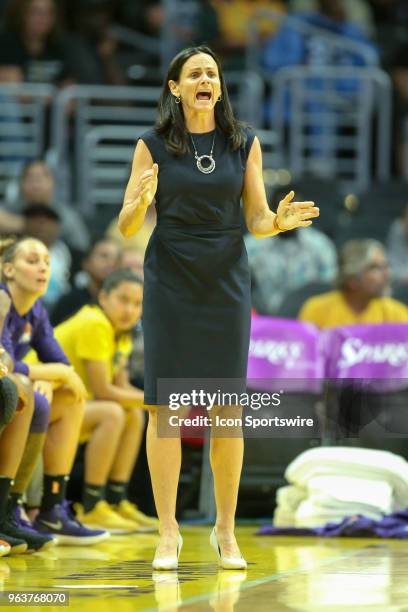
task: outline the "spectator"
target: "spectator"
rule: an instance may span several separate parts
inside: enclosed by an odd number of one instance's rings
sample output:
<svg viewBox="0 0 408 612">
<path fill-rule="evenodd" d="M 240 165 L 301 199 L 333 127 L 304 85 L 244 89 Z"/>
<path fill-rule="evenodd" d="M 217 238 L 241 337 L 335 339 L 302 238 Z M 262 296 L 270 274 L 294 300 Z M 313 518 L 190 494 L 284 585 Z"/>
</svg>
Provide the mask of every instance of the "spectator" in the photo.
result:
<svg viewBox="0 0 408 612">
<path fill-rule="evenodd" d="M 390 227 L 387 240 L 387 248 L 389 256 L 393 281 L 408 284 L 408 203 L 401 218 L 395 220 Z"/>
<path fill-rule="evenodd" d="M 139 249 L 131 245 L 127 245 L 122 248 L 120 256 L 119 267 L 122 268 L 128 268 L 138 275 L 143 279 L 143 274 L 144 256 L 143 252 Z"/>
<path fill-rule="evenodd" d="M 192 44 L 200 44 L 205 39 L 208 45 L 217 40 L 219 33 L 217 23 L 217 15 L 209 0 L 194 0 L 190 2 L 179 2 L 177 8 L 177 18 L 173 24 L 173 33 L 179 44 L 179 48 Z M 148 36 L 157 38 L 161 36 L 165 18 L 165 9 L 163 3 L 158 0 L 140 0 L 136 3 L 132 0 L 122 0 L 120 11 L 120 18 L 121 22 Z"/>
<path fill-rule="evenodd" d="M 27 206 L 39 204 L 48 206 L 57 209 L 57 214 L 61 220 L 61 237 L 73 251 L 77 251 L 86 252 L 89 246 L 90 239 L 88 230 L 80 214 L 76 211 L 74 207 L 60 202 L 55 203 L 55 179 L 51 170 L 45 162 L 40 160 L 35 160 L 28 163 L 23 170 L 20 180 L 19 193 L 16 200 L 6 205 L 8 211 L 14 215 L 21 213 L 23 209 Z M 13 231 L 13 229 L 6 228 L 5 231 Z"/>
<path fill-rule="evenodd" d="M 123 0 L 120 9 L 120 21 L 124 24 L 138 31 L 151 37 L 160 38 L 164 17 L 164 8 L 161 0 L 139 0 L 137 3 L 132 0 Z"/>
<path fill-rule="evenodd" d="M 309 32 L 296 28 L 291 20 L 287 20 L 277 34 L 266 43 L 263 60 L 265 68 L 272 72 L 287 66 L 311 65 L 364 65 L 363 57 L 351 50 L 345 48 L 340 49 L 329 44 L 324 38 L 321 33 Z M 360 28 L 347 20 L 347 15 L 341 0 L 318 0 L 316 12 L 297 13 L 292 15 L 301 23 L 325 30 L 329 33 L 336 34 L 366 45 L 373 49 L 372 44 Z"/>
<path fill-rule="evenodd" d="M 355 24 L 370 38 L 375 35 L 375 28 L 372 8 L 371 7 L 367 0 L 340 0 L 345 13 L 347 21 Z M 304 13 L 308 12 L 315 13 L 318 11 L 318 0 L 290 0 L 289 8 L 290 12 L 299 13 Z"/>
<path fill-rule="evenodd" d="M 111 29 L 114 19 L 115 2 L 111 0 L 75 0 L 70 2 L 69 10 L 74 19 L 74 33 L 68 51 L 75 78 L 81 83 L 90 84 L 126 85 L 128 81 L 118 56 L 118 43 L 112 35 Z"/>
<path fill-rule="evenodd" d="M 0 67 L 11 66 L 18 68 L 17 81 L 54 84 L 60 86 L 71 82 L 71 74 L 61 33 L 61 24 L 58 14 L 58 7 L 55 0 L 11 0 L 6 15 L 5 30 L 0 37 Z"/>
<path fill-rule="evenodd" d="M 166 38 L 165 52 L 170 58 L 184 47 L 200 44 L 204 41 L 208 44 L 216 46 L 219 39 L 219 33 L 216 13 L 209 0 L 194 0 L 174 2 L 166 4 L 158 0 L 122 0 L 119 12 L 119 20 L 124 26 L 133 28 L 140 34 L 148 37 L 145 45 L 137 60 L 140 65 L 153 64 L 146 77 L 150 77 L 161 51 L 159 41 L 156 47 L 156 53 L 152 47 L 151 42 L 155 39 Z"/>
<path fill-rule="evenodd" d="M 278 33 L 266 42 L 262 53 L 261 62 L 264 68 L 269 72 L 273 74 L 281 68 L 296 66 L 364 66 L 367 62 L 366 58 L 360 53 L 346 44 L 347 39 L 365 46 L 367 51 L 372 50 L 375 58 L 376 51 L 374 46 L 359 27 L 353 23 L 349 22 L 341 0 L 319 0 L 317 5 L 318 11 L 311 13 L 298 13 L 292 16 L 297 20 L 289 19 L 284 23 Z M 326 110 L 323 95 L 321 100 L 317 93 L 324 90 L 324 82 L 317 77 L 307 80 L 307 86 L 313 92 L 306 104 L 308 113 L 314 113 L 317 125 L 312 127 L 315 134 L 322 134 L 321 113 Z M 358 79 L 349 77 L 338 77 L 333 86 L 343 98 L 347 96 L 353 104 L 355 94 L 359 91 Z M 341 47 L 332 43 L 329 38 L 321 34 L 325 29 L 329 33 L 344 37 L 345 44 Z M 274 99 L 267 103 L 266 120 L 272 123 L 275 116 Z M 290 100 L 287 93 L 286 107 L 287 111 L 286 119 L 290 121 Z M 336 126 L 336 116 L 332 111 L 334 128 Z M 332 132 L 333 127 L 331 125 L 326 136 Z M 296 28 L 296 22 L 301 26 Z M 339 126 L 344 125 L 340 120 Z M 320 31 L 313 30 L 318 27 Z M 308 26 L 312 26 L 309 31 Z"/>
<path fill-rule="evenodd" d="M 349 241 L 342 248 L 339 259 L 338 289 L 309 299 L 304 304 L 299 315 L 300 320 L 308 321 L 322 328 L 327 328 L 344 325 L 367 323 L 408 322 L 408 308 L 403 304 L 387 296 L 390 284 L 390 270 L 383 245 L 375 240 L 367 239 Z"/>
<path fill-rule="evenodd" d="M 61 225 L 61 221 L 57 211 L 53 208 L 43 204 L 31 204 L 24 209 L 23 213 L 25 220 L 25 234 L 34 238 L 44 243 L 47 247 L 49 251 L 51 264 L 51 277 L 47 291 L 42 300 L 45 306 L 50 310 L 60 296 L 68 291 L 69 285 L 70 272 L 72 261 L 71 254 L 66 244 L 60 239 Z"/>
<path fill-rule="evenodd" d="M 53 325 L 57 325 L 76 313 L 83 306 L 97 303 L 97 297 L 99 292 L 106 277 L 115 270 L 118 264 L 120 252 L 120 248 L 116 242 L 109 238 L 103 237 L 97 239 L 92 246 L 89 252 L 82 262 L 82 269 L 84 273 L 84 284 L 81 286 L 75 286 L 67 293 L 59 298 L 53 309 L 51 319 Z"/>
<path fill-rule="evenodd" d="M 212 0 L 211 4 L 214 8 L 217 14 L 220 32 L 220 36 L 216 46 L 224 57 L 224 61 L 232 68 L 240 68 L 244 66 L 249 21 L 256 12 L 262 9 L 270 9 L 283 14 L 286 10 L 285 3 L 280 0 Z M 277 22 L 267 17 L 258 20 L 259 31 L 262 37 L 267 38 L 274 34 L 277 28 Z"/>
<path fill-rule="evenodd" d="M 336 250 L 330 239 L 320 231 L 311 227 L 300 231 L 295 229 L 290 232 L 283 232 L 268 240 L 258 240 L 251 235 L 245 236 L 245 241 L 249 259 L 252 281 L 252 295 L 253 305 L 259 313 L 272 315 L 276 313 L 288 293 L 309 283 L 317 281 L 330 282 L 336 277 Z M 273 209 L 291 188 L 276 191 L 273 197 L 272 207 Z"/>
</svg>

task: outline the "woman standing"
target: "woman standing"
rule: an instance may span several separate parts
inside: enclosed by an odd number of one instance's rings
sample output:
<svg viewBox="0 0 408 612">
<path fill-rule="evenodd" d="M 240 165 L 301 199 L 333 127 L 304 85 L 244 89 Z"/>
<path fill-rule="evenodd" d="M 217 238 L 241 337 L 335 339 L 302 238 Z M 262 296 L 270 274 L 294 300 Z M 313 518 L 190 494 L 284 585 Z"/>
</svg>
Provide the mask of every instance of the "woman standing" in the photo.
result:
<svg viewBox="0 0 408 612">
<path fill-rule="evenodd" d="M 257 237 L 267 237 L 292 228 L 309 226 L 319 212 L 312 202 L 294 203 L 292 191 L 281 201 L 276 215 L 269 210 L 263 182 L 260 144 L 255 134 L 234 118 L 218 59 L 207 46 L 183 50 L 171 62 L 159 104 L 159 117 L 155 129 L 146 132 L 137 143 L 131 175 L 119 219 L 119 228 L 124 236 L 132 236 L 142 225 L 148 206 L 156 199 L 157 225 L 147 247 L 144 266 L 143 326 L 145 341 L 145 404 L 158 406 L 157 382 L 162 378 L 246 379 L 250 324 L 250 279 L 247 256 L 240 228 L 240 200 L 242 195 L 247 227 Z M 147 449 L 155 501 L 160 523 L 160 540 L 153 563 L 154 569 L 176 569 L 182 543 L 175 515 L 177 489 L 181 460 L 180 439 L 159 437 L 157 433 L 158 410 L 150 410 Z M 210 459 L 213 472 L 217 513 L 216 525 L 211 535 L 211 543 L 217 552 L 220 564 L 227 569 L 246 568 L 234 535 L 234 522 L 243 454 L 242 435 L 226 438 L 212 435 Z M 223 413 L 238 416 L 236 407 L 223 407 Z"/>
</svg>

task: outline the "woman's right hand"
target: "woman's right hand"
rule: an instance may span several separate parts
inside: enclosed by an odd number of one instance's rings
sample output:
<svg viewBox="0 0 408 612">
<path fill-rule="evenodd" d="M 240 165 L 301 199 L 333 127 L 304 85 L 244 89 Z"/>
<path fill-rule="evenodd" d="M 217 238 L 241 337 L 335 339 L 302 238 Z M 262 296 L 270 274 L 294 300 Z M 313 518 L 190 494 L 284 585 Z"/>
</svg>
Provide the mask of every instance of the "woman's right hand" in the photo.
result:
<svg viewBox="0 0 408 612">
<path fill-rule="evenodd" d="M 133 195 L 133 201 L 139 206 L 146 208 L 153 202 L 157 190 L 158 180 L 158 164 L 154 163 L 152 167 L 142 173 L 132 195 Z"/>
<path fill-rule="evenodd" d="M 87 398 L 88 393 L 82 380 L 75 371 L 76 370 L 72 369 L 67 377 L 64 381 L 65 385 L 73 394 L 76 400 L 79 401 L 83 400 Z"/>
<path fill-rule="evenodd" d="M 87 391 L 84 384 L 82 380 L 72 367 L 66 366 L 67 370 L 63 381 L 65 386 L 68 387 L 73 394 L 77 401 L 83 400 L 87 398 Z"/>
</svg>

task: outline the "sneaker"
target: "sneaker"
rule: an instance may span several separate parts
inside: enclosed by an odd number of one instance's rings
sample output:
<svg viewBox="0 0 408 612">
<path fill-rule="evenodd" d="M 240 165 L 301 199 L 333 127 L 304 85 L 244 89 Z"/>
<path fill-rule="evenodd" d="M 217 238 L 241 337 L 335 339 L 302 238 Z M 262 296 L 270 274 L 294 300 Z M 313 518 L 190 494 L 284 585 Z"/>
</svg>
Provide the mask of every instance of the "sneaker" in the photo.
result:
<svg viewBox="0 0 408 612">
<path fill-rule="evenodd" d="M 0 540 L 0 558 L 9 554 L 11 550 L 11 547 L 9 543 L 3 540 Z"/>
<path fill-rule="evenodd" d="M 144 527 L 148 527 L 152 528 L 148 531 L 158 531 L 159 527 L 159 519 L 153 516 L 147 516 L 147 514 L 143 514 L 136 505 L 124 498 L 118 505 L 114 507 L 117 513 L 124 517 L 133 521 L 135 521 Z"/>
<path fill-rule="evenodd" d="M 76 518 L 71 510 L 67 501 L 65 501 L 61 504 L 56 505 L 48 511 L 40 511 L 35 520 L 32 526 L 39 532 L 58 536 L 58 543 L 62 545 L 87 545 L 96 544 L 107 539 L 110 535 L 107 531 L 90 529 L 82 525 Z"/>
<path fill-rule="evenodd" d="M 95 529 L 101 529 L 109 531 L 112 534 L 126 534 L 134 532 L 138 529 L 138 524 L 131 520 L 124 518 L 120 515 L 104 500 L 99 500 L 91 511 L 85 513 L 82 504 L 76 504 L 74 508 L 78 518 L 85 526 Z"/>
<path fill-rule="evenodd" d="M 27 542 L 21 539 L 17 538 L 5 533 L 0 532 L 0 539 L 8 544 L 10 546 L 9 555 L 16 554 L 25 553 L 28 547 Z"/>
<path fill-rule="evenodd" d="M 27 544 L 27 552 L 34 552 L 44 550 L 53 546 L 56 544 L 55 538 L 49 535 L 45 535 L 35 530 L 29 521 L 23 519 L 20 505 L 13 505 L 9 503 L 6 518 L 6 532 L 12 536 L 24 540 Z M 4 531 L 4 526 L 2 528 Z"/>
<path fill-rule="evenodd" d="M 158 531 L 159 525 L 159 521 L 157 518 L 148 516 L 143 513 L 138 509 L 137 505 L 127 500 L 122 500 L 119 504 L 113 507 L 118 514 L 123 517 L 127 519 L 132 520 L 139 524 L 140 526 L 145 528 L 144 531 L 150 531 L 148 532 Z"/>
</svg>

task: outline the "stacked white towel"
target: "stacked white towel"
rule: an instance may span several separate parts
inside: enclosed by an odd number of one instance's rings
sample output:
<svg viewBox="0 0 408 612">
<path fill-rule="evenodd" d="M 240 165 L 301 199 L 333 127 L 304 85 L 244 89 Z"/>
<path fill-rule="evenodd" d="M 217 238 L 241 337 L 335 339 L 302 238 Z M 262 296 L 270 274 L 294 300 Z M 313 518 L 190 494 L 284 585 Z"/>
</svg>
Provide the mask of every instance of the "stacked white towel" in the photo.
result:
<svg viewBox="0 0 408 612">
<path fill-rule="evenodd" d="M 291 485 L 279 488 L 277 492 L 277 504 L 273 520 L 274 525 L 277 526 L 282 527 L 295 524 L 295 520 L 296 512 L 301 502 L 307 498 L 307 490 L 303 487 Z"/>
<path fill-rule="evenodd" d="M 332 521 L 341 521 L 344 517 L 361 514 L 378 521 L 385 514 L 408 507 L 408 463 L 401 457 L 390 452 L 359 448 L 341 447 L 322 447 L 308 450 L 298 456 L 287 468 L 285 474 L 286 478 L 291 484 L 278 490 L 277 497 L 277 506 L 273 521 L 275 526 L 316 527 Z"/>
</svg>

